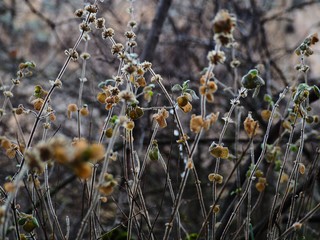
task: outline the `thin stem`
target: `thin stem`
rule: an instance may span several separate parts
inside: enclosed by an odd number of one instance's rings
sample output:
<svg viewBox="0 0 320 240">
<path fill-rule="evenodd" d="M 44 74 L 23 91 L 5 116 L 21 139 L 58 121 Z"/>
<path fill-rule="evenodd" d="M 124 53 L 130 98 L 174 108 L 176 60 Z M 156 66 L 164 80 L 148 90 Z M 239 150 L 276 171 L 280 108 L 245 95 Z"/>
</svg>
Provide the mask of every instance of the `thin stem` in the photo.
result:
<svg viewBox="0 0 320 240">
<path fill-rule="evenodd" d="M 50 211 L 51 214 L 58 229 L 58 231 L 60 235 L 63 240 L 67 240 L 66 239 L 63 233 L 57 216 L 55 212 L 53 204 L 51 198 L 50 194 L 50 190 L 48 178 L 48 167 L 46 164 L 44 176 L 45 178 L 45 182 L 46 194 L 49 207 Z"/>
<path fill-rule="evenodd" d="M 248 193 L 248 191 L 253 181 L 255 172 L 261 163 L 264 158 L 267 146 L 267 141 L 269 137 L 269 135 L 276 110 L 279 106 L 280 101 L 284 98 L 289 88 L 285 88 L 283 92 L 279 95 L 279 98 L 275 104 L 272 110 L 272 111 L 268 124 L 266 132 L 262 145 L 262 150 L 256 164 L 254 166 L 252 170 L 248 179 L 248 183 L 245 190 L 244 191 L 242 196 L 237 204 L 224 229 L 221 238 L 222 240 L 225 239 L 228 230 L 235 216 L 235 215 L 239 208 L 242 204 Z"/>
</svg>

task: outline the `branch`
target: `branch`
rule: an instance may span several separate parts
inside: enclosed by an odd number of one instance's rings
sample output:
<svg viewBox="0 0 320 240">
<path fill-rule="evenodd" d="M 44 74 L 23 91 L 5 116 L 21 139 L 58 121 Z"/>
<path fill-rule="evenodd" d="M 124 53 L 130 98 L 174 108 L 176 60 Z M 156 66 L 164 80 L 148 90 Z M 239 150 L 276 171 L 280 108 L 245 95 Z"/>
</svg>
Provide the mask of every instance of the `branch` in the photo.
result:
<svg viewBox="0 0 320 240">
<path fill-rule="evenodd" d="M 152 61 L 156 47 L 159 41 L 159 37 L 161 33 L 162 27 L 166 18 L 168 14 L 168 12 L 172 2 L 172 0 L 161 0 L 158 5 L 157 11 L 152 23 L 152 26 L 147 37 L 147 42 L 146 40 L 145 46 L 141 55 L 141 60 L 145 60 Z"/>
</svg>

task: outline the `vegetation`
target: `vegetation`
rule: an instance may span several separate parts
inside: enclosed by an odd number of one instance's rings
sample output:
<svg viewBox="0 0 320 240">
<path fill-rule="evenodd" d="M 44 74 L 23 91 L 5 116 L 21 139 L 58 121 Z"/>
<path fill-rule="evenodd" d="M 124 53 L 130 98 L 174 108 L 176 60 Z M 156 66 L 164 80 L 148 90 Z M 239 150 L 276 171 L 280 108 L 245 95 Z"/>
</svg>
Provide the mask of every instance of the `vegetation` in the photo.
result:
<svg viewBox="0 0 320 240">
<path fill-rule="evenodd" d="M 309 7 L 320 7 L 316 1 L 294 3 L 279 10 L 263 1 L 215 1 L 198 5 L 192 1 L 181 1 L 178 6 L 168 0 L 159 1 L 154 17 L 146 12 L 146 19 L 153 24 L 147 32 L 141 16 L 141 25 L 136 14 L 143 12 L 144 3 L 137 1 L 90 1 L 76 11 L 72 1 L 56 1 L 63 14 L 68 13 L 69 6 L 74 12 L 74 18 L 52 20 L 43 8 L 39 8 L 31 1 L 25 0 L 24 9 L 49 29 L 55 40 L 52 45 L 58 49 L 47 62 L 42 59 L 47 48 L 41 48 L 38 37 L 34 37 L 36 53 L 20 55 L 19 51 L 28 45 L 11 49 L 7 39 L 0 37 L 2 65 L 0 122 L 1 167 L 0 178 L 0 239 L 153 239 L 248 239 L 318 239 L 320 199 L 318 190 L 319 174 L 319 108 L 314 104 L 320 97 L 319 83 L 313 79 L 311 60 L 319 41 L 318 34 L 312 32 L 292 49 L 274 47 L 267 33 L 275 31 L 270 22 L 281 23 L 281 18 L 287 14 Z M 8 36 L 22 36 L 15 22 L 16 12 L 21 3 L 3 1 L 3 32 L 8 31 Z M 171 11 L 185 7 L 188 21 L 178 20 Z M 279 55 L 296 60 L 295 66 L 280 67 L 283 59 Z M 58 24 L 68 23 L 68 29 L 59 37 Z M 165 35 L 169 24 L 174 33 Z M 201 19 L 191 21 L 197 11 Z"/>
</svg>

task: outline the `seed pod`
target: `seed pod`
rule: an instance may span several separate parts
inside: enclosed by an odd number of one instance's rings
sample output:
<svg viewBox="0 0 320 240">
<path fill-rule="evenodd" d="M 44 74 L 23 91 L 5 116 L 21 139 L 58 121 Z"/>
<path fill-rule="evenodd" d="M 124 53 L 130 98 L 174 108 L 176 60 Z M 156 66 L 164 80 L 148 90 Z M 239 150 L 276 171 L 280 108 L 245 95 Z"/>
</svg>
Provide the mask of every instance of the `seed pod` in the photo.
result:
<svg viewBox="0 0 320 240">
<path fill-rule="evenodd" d="M 113 128 L 108 128 L 105 133 L 105 134 L 107 138 L 111 138 L 113 135 Z"/>
<path fill-rule="evenodd" d="M 261 116 L 264 121 L 268 121 L 271 115 L 271 111 L 269 110 L 262 110 L 261 112 Z"/>
<path fill-rule="evenodd" d="M 178 106 L 181 108 L 187 105 L 189 102 L 186 96 L 182 95 L 183 96 L 179 96 L 177 99 Z"/>
<path fill-rule="evenodd" d="M 305 165 L 303 163 L 299 163 L 299 170 L 300 174 L 303 174 L 301 175 L 305 174 Z"/>
<path fill-rule="evenodd" d="M 257 182 L 255 186 L 256 188 L 259 192 L 263 192 L 265 189 L 265 184 L 261 182 Z"/>
<path fill-rule="evenodd" d="M 253 97 L 257 96 L 259 92 L 261 86 L 265 85 L 265 83 L 263 79 L 259 76 L 259 73 L 257 69 L 252 69 L 245 75 L 243 77 L 241 81 L 242 85 L 247 89 L 251 89 L 252 90 L 254 89 Z"/>
<path fill-rule="evenodd" d="M 82 179 L 87 179 L 91 177 L 92 173 L 92 164 L 88 162 L 84 162 L 79 164 L 74 167 L 74 171 L 75 175 Z"/>
<path fill-rule="evenodd" d="M 151 160 L 155 161 L 159 159 L 159 151 L 158 146 L 156 142 L 154 142 L 152 147 L 150 151 L 149 152 L 149 156 L 150 160 Z"/>
<path fill-rule="evenodd" d="M 39 227 L 39 224 L 36 218 L 34 217 L 30 217 L 32 218 L 27 218 L 26 222 L 24 223 L 23 228 L 26 232 L 31 233 L 35 228 Z"/>
<path fill-rule="evenodd" d="M 227 147 L 223 147 L 220 145 L 215 146 L 217 147 L 211 147 L 209 150 L 211 155 L 212 155 L 217 158 L 227 159 L 229 155 L 229 151 Z"/>
<path fill-rule="evenodd" d="M 215 213 L 219 213 L 220 211 L 220 205 L 215 205 L 213 209 L 214 214 Z"/>
</svg>

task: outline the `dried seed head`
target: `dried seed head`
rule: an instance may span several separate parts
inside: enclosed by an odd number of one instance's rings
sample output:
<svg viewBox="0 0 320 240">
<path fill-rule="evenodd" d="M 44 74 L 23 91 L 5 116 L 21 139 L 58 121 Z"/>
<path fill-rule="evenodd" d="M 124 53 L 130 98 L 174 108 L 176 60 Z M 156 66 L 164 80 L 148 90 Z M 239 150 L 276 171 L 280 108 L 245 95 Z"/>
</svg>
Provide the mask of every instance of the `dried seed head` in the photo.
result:
<svg viewBox="0 0 320 240">
<path fill-rule="evenodd" d="M 185 106 L 181 107 L 180 107 L 183 112 L 187 113 L 191 111 L 192 110 L 192 106 L 190 102 L 188 102 Z"/>
<path fill-rule="evenodd" d="M 135 102 L 136 100 L 134 93 L 130 91 L 124 90 L 125 91 L 121 91 L 119 94 L 119 99 L 122 100 L 126 101 L 127 102 Z"/>
<path fill-rule="evenodd" d="M 166 118 L 170 117 L 169 116 L 169 114 L 167 110 L 163 108 L 159 110 L 158 109 L 158 113 L 153 115 L 153 117 L 157 122 L 161 128 L 165 128 L 167 125 Z"/>
<path fill-rule="evenodd" d="M 127 130 L 132 131 L 135 125 L 133 121 L 127 121 L 124 125 L 124 126 Z"/>
<path fill-rule="evenodd" d="M 90 15 L 89 19 L 88 17 L 88 22 L 89 24 L 95 22 L 96 18 L 96 16 L 94 15 Z"/>
<path fill-rule="evenodd" d="M 97 5 L 87 5 L 85 8 L 85 10 L 89 12 L 90 13 L 97 13 L 98 12 L 98 8 Z"/>
<path fill-rule="evenodd" d="M 158 74 L 154 75 L 151 79 L 151 82 L 161 82 L 163 80 L 160 74 Z"/>
<path fill-rule="evenodd" d="M 262 110 L 261 112 L 261 116 L 264 121 L 268 121 L 271 115 L 271 111 L 269 110 Z"/>
<path fill-rule="evenodd" d="M 177 97 L 177 103 L 180 108 L 181 108 L 187 105 L 189 102 L 188 98 L 184 95 L 180 95 L 182 96 Z"/>
<path fill-rule="evenodd" d="M 41 108 L 44 102 L 45 101 L 41 98 L 38 98 L 34 100 L 33 99 L 32 103 L 34 107 L 34 108 L 36 111 L 40 111 Z"/>
<path fill-rule="evenodd" d="M 113 55 L 118 54 L 123 51 L 124 47 L 121 43 L 117 43 L 113 45 L 111 49 L 111 52 Z"/>
<path fill-rule="evenodd" d="M 215 147 L 211 147 L 209 148 L 210 154 L 217 158 L 227 159 L 229 156 L 229 151 L 227 147 L 224 147 L 220 145 L 216 145 Z"/>
<path fill-rule="evenodd" d="M 136 35 L 133 31 L 126 31 L 124 35 L 125 35 L 127 39 L 135 39 Z"/>
<path fill-rule="evenodd" d="M 255 186 L 256 188 L 259 192 L 263 192 L 264 191 L 266 186 L 265 187 L 265 183 L 259 182 L 257 182 Z"/>
<path fill-rule="evenodd" d="M 90 59 L 91 55 L 87 52 L 83 52 L 80 56 L 83 60 L 86 60 Z"/>
<path fill-rule="evenodd" d="M 76 176 L 82 179 L 87 179 L 91 177 L 92 173 L 92 164 L 88 162 L 83 162 L 85 163 L 82 163 L 75 165 L 73 169 Z"/>
<path fill-rule="evenodd" d="M 215 173 L 210 173 L 208 176 L 209 181 L 213 182 L 217 182 L 218 184 L 222 184 L 223 182 L 223 176 L 219 174 Z"/>
<path fill-rule="evenodd" d="M 303 174 L 301 175 L 305 174 L 305 169 L 306 169 L 304 164 L 303 163 L 299 163 L 299 170 L 300 174 Z"/>
<path fill-rule="evenodd" d="M 99 188 L 100 193 L 101 193 L 108 196 L 109 195 L 113 193 L 114 189 L 114 187 L 107 183 L 108 184 L 104 184 L 101 186 Z"/>
<path fill-rule="evenodd" d="M 83 106 L 80 110 L 80 115 L 83 116 L 88 116 L 89 114 L 88 106 L 87 105 L 83 105 Z"/>
<path fill-rule="evenodd" d="M 207 102 L 211 103 L 214 102 L 214 95 L 212 93 L 208 93 L 207 92 L 206 97 Z"/>
<path fill-rule="evenodd" d="M 250 112 L 249 113 L 247 117 L 244 122 L 244 128 L 249 137 L 254 137 L 252 136 L 256 135 L 257 131 L 259 127 L 259 126 L 258 122 L 253 120 L 253 119 Z"/>
<path fill-rule="evenodd" d="M 141 63 L 141 67 L 142 67 L 144 71 L 146 71 L 150 69 L 151 69 L 152 65 L 152 63 L 151 62 L 143 61 L 145 62 Z"/>
<path fill-rule="evenodd" d="M 136 65 L 135 65 L 131 63 L 127 63 L 129 64 L 125 64 L 122 69 L 122 71 L 128 74 L 132 74 L 136 72 L 137 68 Z"/>
<path fill-rule="evenodd" d="M 43 142 L 39 142 L 41 143 L 37 144 L 36 148 L 39 154 L 39 157 L 41 161 L 46 161 L 50 160 L 53 156 L 53 150 L 50 144 L 49 144 Z"/>
<path fill-rule="evenodd" d="M 7 182 L 5 183 L 4 184 L 4 190 L 7 192 L 13 192 L 15 189 L 15 187 L 13 183 L 11 182 Z"/>
<path fill-rule="evenodd" d="M 196 116 L 194 113 L 191 117 L 190 124 L 190 130 L 193 132 L 198 133 L 200 132 L 202 128 L 204 123 L 203 119 L 201 115 Z"/>
<path fill-rule="evenodd" d="M 140 78 L 139 76 L 136 80 L 136 85 L 139 87 L 145 87 L 147 83 L 146 82 L 145 78 L 142 76 Z"/>
<path fill-rule="evenodd" d="M 298 222 L 294 222 L 296 223 L 292 223 L 294 224 L 292 225 L 295 231 L 300 230 L 302 227 L 302 223 Z"/>
<path fill-rule="evenodd" d="M 98 18 L 97 20 L 96 18 L 95 25 L 97 29 L 101 29 L 105 27 L 105 19 L 103 18 Z"/>
<path fill-rule="evenodd" d="M 106 130 L 105 134 L 107 138 L 111 138 L 113 135 L 113 128 L 110 128 L 106 129 Z"/>
<path fill-rule="evenodd" d="M 76 104 L 69 104 L 67 109 L 69 109 L 67 110 L 71 112 L 75 112 L 79 109 L 78 108 Z"/>
<path fill-rule="evenodd" d="M 209 81 L 207 84 L 207 88 L 210 93 L 212 93 L 216 92 L 218 88 L 217 84 L 213 81 Z"/>
<path fill-rule="evenodd" d="M 74 13 L 75 16 L 80 18 L 81 17 L 82 17 L 84 12 L 83 9 L 77 9 Z"/>
<path fill-rule="evenodd" d="M 28 151 L 25 151 L 24 155 L 26 162 L 27 163 L 30 170 L 35 171 L 39 174 L 43 172 L 44 170 L 44 164 L 40 159 L 40 157 L 39 152 L 30 150 L 26 150 Z"/>
<path fill-rule="evenodd" d="M 102 38 L 105 39 L 110 38 L 108 37 L 113 37 L 114 35 L 114 30 L 111 28 L 106 28 L 108 29 L 104 29 L 104 31 L 102 33 Z"/>
<path fill-rule="evenodd" d="M 97 100 L 101 103 L 103 104 L 107 102 L 106 101 L 107 96 L 105 92 L 99 92 L 97 95 Z"/>
<path fill-rule="evenodd" d="M 10 140 L 9 140 L 5 137 L 0 136 L 2 137 L 0 137 L 0 141 L 1 147 L 2 147 L 7 150 L 8 149 L 10 148 L 12 144 L 11 144 Z"/>
<path fill-rule="evenodd" d="M 80 24 L 79 23 L 79 27 L 80 31 L 87 32 L 91 31 L 91 29 L 88 23 L 84 22 Z"/>
<path fill-rule="evenodd" d="M 212 65 L 223 64 L 226 58 L 225 55 L 225 53 L 221 51 L 217 51 L 213 50 L 208 53 L 207 58 Z"/>
<path fill-rule="evenodd" d="M 219 213 L 220 211 L 220 205 L 215 205 L 213 209 L 214 214 L 215 213 Z"/>
<path fill-rule="evenodd" d="M 89 148 L 90 152 L 90 160 L 95 163 L 103 159 L 105 154 L 105 149 L 103 145 L 98 143 L 93 143 L 95 144 L 91 144 Z"/>
<path fill-rule="evenodd" d="M 128 22 L 128 27 L 133 28 L 135 28 L 137 24 L 137 22 L 133 20 L 132 20 Z"/>
</svg>

